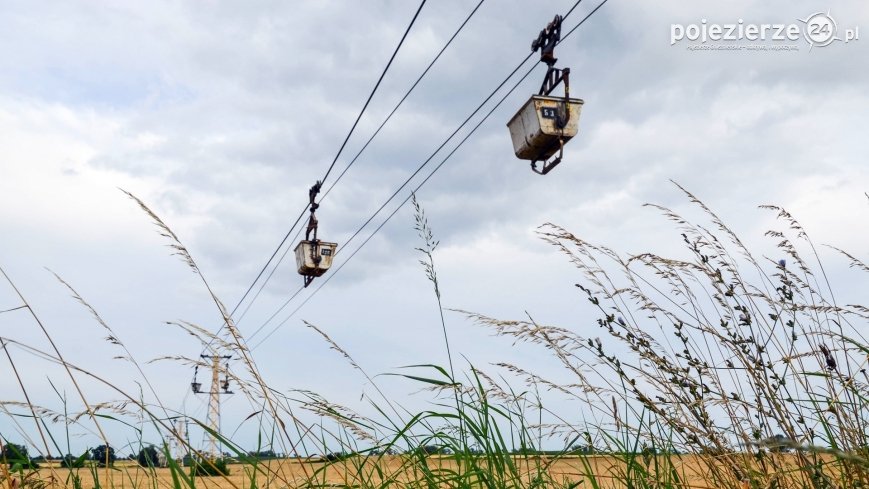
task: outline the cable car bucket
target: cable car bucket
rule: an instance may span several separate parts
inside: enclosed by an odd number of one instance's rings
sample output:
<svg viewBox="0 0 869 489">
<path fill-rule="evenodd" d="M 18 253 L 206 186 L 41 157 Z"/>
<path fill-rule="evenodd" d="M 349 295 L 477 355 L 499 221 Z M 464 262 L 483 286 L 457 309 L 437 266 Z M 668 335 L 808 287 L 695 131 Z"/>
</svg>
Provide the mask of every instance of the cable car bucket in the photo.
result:
<svg viewBox="0 0 869 489">
<path fill-rule="evenodd" d="M 318 181 L 309 191 L 310 215 L 304 240 L 300 241 L 295 250 L 295 254 L 298 272 L 304 279 L 304 287 L 308 286 L 315 278 L 323 275 L 331 266 L 333 257 L 337 247 L 337 243 L 325 242 L 317 239 L 318 222 L 314 212 L 319 208 L 319 204 L 314 201 L 320 190 L 322 182 Z"/>
<path fill-rule="evenodd" d="M 532 44 L 532 51 L 541 50 L 541 59 L 548 67 L 544 80 L 537 95 L 533 95 L 507 124 L 510 131 L 515 153 L 518 158 L 531 161 L 531 170 L 544 176 L 562 161 L 564 145 L 577 134 L 580 113 L 584 100 L 569 97 L 569 68 L 559 69 L 554 67 L 557 60 L 554 56 L 554 48 L 560 40 L 561 22 L 563 18 L 559 15 L 540 32 L 538 37 Z M 564 83 L 564 97 L 550 96 L 551 92 L 562 82 Z M 537 161 L 544 161 L 542 168 L 538 170 Z M 545 161 L 557 154 L 552 161 Z"/>
</svg>

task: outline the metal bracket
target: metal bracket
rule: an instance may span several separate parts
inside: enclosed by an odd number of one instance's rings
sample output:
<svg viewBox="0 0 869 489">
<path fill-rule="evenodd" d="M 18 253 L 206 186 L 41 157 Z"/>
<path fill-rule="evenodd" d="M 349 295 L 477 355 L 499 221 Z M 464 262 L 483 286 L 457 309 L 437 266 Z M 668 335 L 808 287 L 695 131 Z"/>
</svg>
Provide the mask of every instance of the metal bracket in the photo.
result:
<svg viewBox="0 0 869 489">
<path fill-rule="evenodd" d="M 532 171 L 541 175 L 545 175 L 559 164 L 562 160 L 563 154 L 564 140 L 560 138 L 559 143 L 559 153 L 556 158 L 549 162 L 544 162 L 542 169 L 540 170 L 537 169 L 537 161 L 531 161 L 531 167 Z"/>
<path fill-rule="evenodd" d="M 569 87 L 569 82 L 570 68 L 558 69 L 550 66 L 546 74 L 538 95 L 548 95 L 562 82 L 564 82 L 564 95 L 562 105 L 563 111 L 559 111 L 558 117 L 556 123 L 558 128 L 563 129 L 566 125 L 570 118 Z"/>
<path fill-rule="evenodd" d="M 310 216 L 306 230 L 305 241 L 311 241 L 310 236 L 313 231 L 313 241 L 316 241 L 317 239 L 318 220 L 317 220 L 313 211 L 312 211 Z"/>
<path fill-rule="evenodd" d="M 312 243 L 311 250 L 311 258 L 315 265 L 315 266 L 319 266 L 320 262 L 322 259 L 320 255 L 319 241 L 316 237 L 316 232 L 315 235 L 315 239 L 310 242 Z"/>
<path fill-rule="evenodd" d="M 569 80 L 570 68 L 559 69 L 553 67 L 549 67 L 546 73 L 542 84 L 538 93 L 540 95 L 549 95 L 563 80 L 565 87 L 565 98 L 567 98 L 569 91 Z"/>
</svg>

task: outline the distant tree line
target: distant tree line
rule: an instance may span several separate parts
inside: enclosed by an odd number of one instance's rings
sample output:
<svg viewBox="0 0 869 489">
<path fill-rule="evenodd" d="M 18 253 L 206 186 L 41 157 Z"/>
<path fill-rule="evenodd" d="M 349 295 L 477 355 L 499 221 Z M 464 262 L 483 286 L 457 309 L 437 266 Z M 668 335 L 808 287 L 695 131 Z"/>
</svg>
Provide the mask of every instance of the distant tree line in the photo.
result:
<svg viewBox="0 0 869 489">
<path fill-rule="evenodd" d="M 117 459 L 114 448 L 104 444 L 84 451 L 80 456 L 69 454 L 62 456 L 39 455 L 34 457 L 30 457 L 26 445 L 4 442 L 0 454 L 0 461 L 13 469 L 38 469 L 40 463 L 48 461 L 59 461 L 60 466 L 66 468 L 83 468 L 88 460 L 100 466 L 112 465 Z"/>
<path fill-rule="evenodd" d="M 26 446 L 12 443 L 4 442 L 0 456 L 12 471 L 16 471 L 24 469 L 35 469 L 39 467 L 38 463 L 29 457 Z"/>
<path fill-rule="evenodd" d="M 269 448 L 269 450 L 257 451 L 250 451 L 246 454 L 251 458 L 262 459 L 260 460 L 266 459 L 270 459 L 281 458 L 282 454 L 278 454 Z"/>
</svg>

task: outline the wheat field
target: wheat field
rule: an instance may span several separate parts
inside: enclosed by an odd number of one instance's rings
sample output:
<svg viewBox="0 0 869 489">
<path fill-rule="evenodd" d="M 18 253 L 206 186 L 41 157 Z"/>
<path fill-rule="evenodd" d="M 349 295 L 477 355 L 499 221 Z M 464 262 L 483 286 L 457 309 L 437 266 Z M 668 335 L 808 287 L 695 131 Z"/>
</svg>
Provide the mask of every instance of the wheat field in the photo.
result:
<svg viewBox="0 0 869 489">
<path fill-rule="evenodd" d="M 229 464 L 230 474 L 226 476 L 197 477 L 194 483 L 200 487 L 215 489 L 238 489 L 251 487 L 252 481 L 256 481 L 256 487 L 365 487 L 371 484 L 383 486 L 395 484 L 401 487 L 419 481 L 418 460 L 408 456 L 391 455 L 382 457 L 358 458 L 336 462 L 327 462 L 288 458 L 265 461 L 258 465 L 257 478 L 253 477 L 253 467 L 248 464 Z M 579 487 L 622 488 L 631 486 L 626 482 L 627 467 L 624 457 L 602 455 L 556 457 L 517 457 L 514 461 L 530 483 L 534 478 L 538 466 L 546 466 L 550 480 L 564 487 Z M 174 488 L 173 477 L 170 468 L 144 468 L 133 462 L 117 462 L 113 468 L 69 469 L 47 464 L 31 476 L 39 479 L 48 488 L 74 488 L 112 487 L 117 489 L 156 488 Z M 668 456 L 668 461 L 684 481 L 679 487 L 686 489 L 711 489 L 719 487 L 708 470 L 711 457 L 696 455 Z M 779 454 L 777 464 L 782 487 L 787 487 L 787 481 L 799 478 L 795 454 Z M 447 472 L 457 470 L 457 462 L 453 457 L 430 456 L 425 460 L 432 469 Z M 647 484 L 654 487 L 657 477 L 654 467 L 656 462 L 663 467 L 663 457 L 642 457 L 635 462 L 648 470 Z M 375 480 L 361 475 L 371 473 L 376 464 L 384 476 Z M 73 474 L 80 479 L 73 483 Z"/>
</svg>

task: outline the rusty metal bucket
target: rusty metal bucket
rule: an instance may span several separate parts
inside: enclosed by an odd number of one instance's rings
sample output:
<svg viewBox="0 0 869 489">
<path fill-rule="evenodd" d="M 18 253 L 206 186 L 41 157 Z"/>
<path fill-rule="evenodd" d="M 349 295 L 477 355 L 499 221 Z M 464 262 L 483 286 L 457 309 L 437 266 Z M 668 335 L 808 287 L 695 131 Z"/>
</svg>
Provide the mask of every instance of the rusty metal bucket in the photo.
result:
<svg viewBox="0 0 869 489">
<path fill-rule="evenodd" d="M 564 112 L 565 98 L 539 95 L 534 95 L 528 101 L 513 117 L 507 124 L 512 138 L 515 153 L 518 158 L 526 160 L 539 161 L 546 160 L 558 152 L 561 146 L 562 139 L 565 143 L 577 134 L 580 113 L 584 100 L 572 98 L 567 99 L 569 116 L 563 129 L 558 127 L 557 122 L 560 113 Z"/>
<path fill-rule="evenodd" d="M 331 266 L 333 257 L 338 243 L 333 243 L 321 241 L 313 241 L 301 240 L 295 249 L 295 253 L 298 273 L 308 277 L 318 277 L 323 275 Z M 319 263 L 315 262 L 315 257 L 319 257 Z"/>
</svg>

